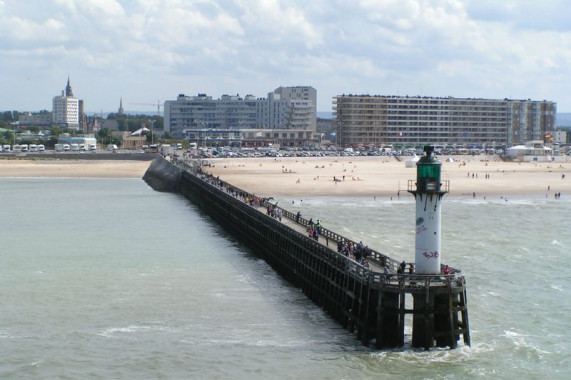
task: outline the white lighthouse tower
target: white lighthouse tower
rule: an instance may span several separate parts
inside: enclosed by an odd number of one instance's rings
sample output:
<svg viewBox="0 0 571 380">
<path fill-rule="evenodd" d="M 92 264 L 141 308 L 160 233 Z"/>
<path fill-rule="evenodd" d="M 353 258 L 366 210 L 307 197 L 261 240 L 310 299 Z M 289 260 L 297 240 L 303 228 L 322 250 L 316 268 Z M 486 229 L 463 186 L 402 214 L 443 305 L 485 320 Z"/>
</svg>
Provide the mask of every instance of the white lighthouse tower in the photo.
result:
<svg viewBox="0 0 571 380">
<path fill-rule="evenodd" d="M 442 190 L 441 173 L 441 163 L 436 157 L 432 156 L 434 150 L 434 146 L 424 146 L 425 155 L 417 162 L 417 170 L 416 189 L 414 189 L 410 180 L 409 183 L 409 192 L 414 195 L 416 202 L 416 229 L 415 252 L 415 270 L 417 274 L 440 274 L 441 256 L 441 211 L 440 206 L 442 197 L 448 192 L 448 185 Z"/>
</svg>

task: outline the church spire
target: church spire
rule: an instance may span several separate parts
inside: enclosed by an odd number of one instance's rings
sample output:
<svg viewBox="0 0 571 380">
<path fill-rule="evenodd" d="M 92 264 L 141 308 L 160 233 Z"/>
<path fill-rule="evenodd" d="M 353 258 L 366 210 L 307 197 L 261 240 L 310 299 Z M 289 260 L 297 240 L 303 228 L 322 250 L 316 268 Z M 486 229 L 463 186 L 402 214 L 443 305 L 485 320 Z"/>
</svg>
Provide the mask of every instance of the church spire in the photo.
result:
<svg viewBox="0 0 571 380">
<path fill-rule="evenodd" d="M 67 86 L 66 84 L 65 95 L 68 97 L 73 97 L 72 86 L 71 88 L 70 79 L 68 75 Z"/>
<path fill-rule="evenodd" d="M 118 110 L 118 114 L 120 115 L 124 115 L 124 111 L 122 103 L 122 96 L 120 99 L 120 105 Z"/>
</svg>

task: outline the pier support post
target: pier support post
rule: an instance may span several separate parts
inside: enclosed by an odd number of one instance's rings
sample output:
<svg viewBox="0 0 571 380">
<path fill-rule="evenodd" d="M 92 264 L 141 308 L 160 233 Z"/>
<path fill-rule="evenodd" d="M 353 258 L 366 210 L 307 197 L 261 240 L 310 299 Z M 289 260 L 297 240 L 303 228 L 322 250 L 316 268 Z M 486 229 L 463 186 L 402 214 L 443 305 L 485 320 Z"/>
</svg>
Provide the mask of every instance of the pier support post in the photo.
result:
<svg viewBox="0 0 571 380">
<path fill-rule="evenodd" d="M 377 340 L 376 344 L 377 348 L 391 348 L 400 347 L 404 344 L 403 340 L 404 334 L 404 325 L 400 323 L 400 298 L 399 293 L 393 292 L 388 292 L 381 289 L 379 292 L 379 299 L 378 306 L 379 310 L 377 320 Z"/>
<path fill-rule="evenodd" d="M 423 348 L 428 350 L 434 346 L 434 341 L 433 337 L 434 333 L 434 295 L 430 293 L 428 286 L 425 294 L 413 294 L 414 313 L 413 318 L 413 327 L 412 346 L 416 348 Z"/>
</svg>

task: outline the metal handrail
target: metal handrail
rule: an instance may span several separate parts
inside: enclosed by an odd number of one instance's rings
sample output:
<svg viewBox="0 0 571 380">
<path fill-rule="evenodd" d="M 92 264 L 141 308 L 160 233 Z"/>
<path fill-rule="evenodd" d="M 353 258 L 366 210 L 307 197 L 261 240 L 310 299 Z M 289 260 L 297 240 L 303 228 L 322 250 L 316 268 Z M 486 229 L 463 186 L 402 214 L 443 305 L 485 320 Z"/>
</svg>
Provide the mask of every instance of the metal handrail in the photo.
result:
<svg viewBox="0 0 571 380">
<path fill-rule="evenodd" d="M 382 266 L 388 266 L 391 273 L 386 274 L 372 270 L 338 252 L 329 249 L 347 260 L 347 267 L 355 269 L 348 271 L 363 277 L 369 277 L 369 281 L 374 284 L 409 286 L 428 286 L 432 284 L 450 285 L 451 281 L 458 276 L 462 271 L 451 267 L 451 275 L 436 274 L 438 275 L 400 274 L 396 273 L 400 264 L 401 263 L 373 249 L 368 248 L 369 258 Z M 297 218 L 297 214 L 282 208 L 272 203 L 267 199 L 261 198 L 260 207 L 266 207 L 279 208 L 282 212 L 282 216 L 289 219 L 298 224 L 307 227 L 310 221 L 302 217 Z M 200 178 L 203 173 L 200 164 L 194 160 L 192 165 L 185 161 L 181 160 L 176 160 L 173 164 L 183 170 Z M 220 191 L 224 188 L 229 188 L 252 199 L 256 196 L 235 186 L 217 178 L 211 177 L 217 181 L 217 186 L 210 185 Z M 322 227 L 320 234 L 335 242 L 343 241 L 345 243 L 352 243 L 356 245 L 356 242 L 332 231 Z M 447 183 L 450 181 L 443 181 Z"/>
</svg>

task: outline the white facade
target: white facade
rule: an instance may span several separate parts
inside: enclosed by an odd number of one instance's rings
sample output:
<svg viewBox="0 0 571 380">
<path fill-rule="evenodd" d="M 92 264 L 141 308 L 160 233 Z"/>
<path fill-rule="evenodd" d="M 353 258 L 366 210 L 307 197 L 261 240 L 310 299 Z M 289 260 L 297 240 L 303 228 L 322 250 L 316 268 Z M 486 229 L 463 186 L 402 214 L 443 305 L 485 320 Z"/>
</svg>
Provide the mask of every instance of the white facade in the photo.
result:
<svg viewBox="0 0 571 380">
<path fill-rule="evenodd" d="M 268 98 L 256 98 L 250 94 L 242 98 L 238 95 L 224 95 L 219 99 L 213 99 L 205 94 L 194 96 L 179 95 L 176 100 L 164 101 L 164 130 L 176 138 L 182 138 L 186 130 L 209 129 L 290 129 L 316 131 L 316 90 L 308 86 L 300 87 L 281 87 L 268 94 Z"/>
<path fill-rule="evenodd" d="M 63 127 L 72 128 L 79 128 L 81 116 L 80 100 L 74 97 L 69 78 L 68 77 L 66 88 L 60 95 L 53 98 L 52 122 Z"/>
<path fill-rule="evenodd" d="M 287 114 L 288 119 L 287 124 L 291 125 L 291 128 L 300 129 L 316 130 L 316 90 L 310 86 L 296 86 L 294 87 L 280 87 L 274 90 L 274 95 L 279 95 L 279 98 L 288 102 L 289 108 Z"/>
<path fill-rule="evenodd" d="M 71 128 L 79 128 L 79 100 L 75 98 L 67 97 L 64 95 L 60 96 L 54 97 L 53 102 L 52 120 L 54 124 L 55 124 Z"/>
</svg>

